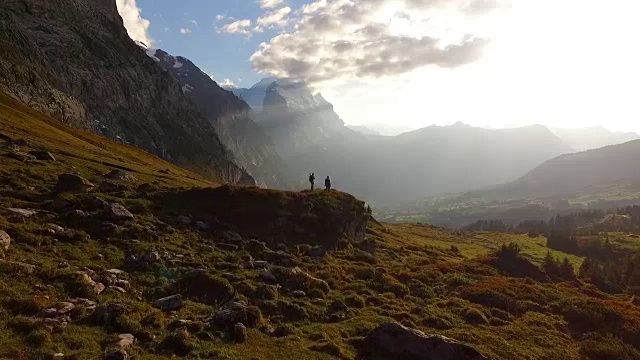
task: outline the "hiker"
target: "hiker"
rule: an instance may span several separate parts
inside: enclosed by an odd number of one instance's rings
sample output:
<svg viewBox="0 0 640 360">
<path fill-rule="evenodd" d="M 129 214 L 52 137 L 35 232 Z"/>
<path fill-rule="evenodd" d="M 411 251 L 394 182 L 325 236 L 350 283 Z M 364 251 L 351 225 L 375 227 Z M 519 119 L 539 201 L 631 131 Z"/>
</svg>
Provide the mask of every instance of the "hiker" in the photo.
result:
<svg viewBox="0 0 640 360">
<path fill-rule="evenodd" d="M 325 180 L 325 183 L 326 191 L 330 191 L 331 189 L 331 181 L 329 176 L 327 176 Z"/>
<path fill-rule="evenodd" d="M 313 192 L 314 188 L 315 178 L 315 173 L 311 173 L 309 176 L 309 181 L 311 185 L 311 189 Z"/>
</svg>

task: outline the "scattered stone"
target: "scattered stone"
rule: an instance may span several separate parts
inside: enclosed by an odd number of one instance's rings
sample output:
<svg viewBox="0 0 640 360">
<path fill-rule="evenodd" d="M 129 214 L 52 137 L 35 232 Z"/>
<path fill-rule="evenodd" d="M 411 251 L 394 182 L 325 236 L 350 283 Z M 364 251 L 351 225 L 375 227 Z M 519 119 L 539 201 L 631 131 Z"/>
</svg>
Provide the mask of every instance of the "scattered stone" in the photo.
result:
<svg viewBox="0 0 640 360">
<path fill-rule="evenodd" d="M 300 290 L 296 290 L 292 292 L 292 295 L 297 298 L 303 298 L 307 296 L 307 295 L 304 291 Z"/>
<path fill-rule="evenodd" d="M 78 175 L 72 174 L 63 174 L 58 177 L 58 182 L 56 186 L 56 191 L 61 193 L 66 192 L 76 193 L 85 192 L 94 187 L 94 185 L 86 179 Z"/>
<path fill-rule="evenodd" d="M 245 343 L 247 340 L 247 330 L 245 325 L 241 323 L 238 323 L 234 325 L 233 336 L 234 342 L 239 343 Z"/>
<path fill-rule="evenodd" d="M 42 319 L 42 324 L 48 331 L 53 332 L 61 332 L 65 330 L 68 324 L 68 321 L 64 319 L 60 318 L 44 318 L 46 319 Z"/>
<path fill-rule="evenodd" d="M 117 286 L 109 286 L 107 289 L 111 291 L 122 293 L 124 293 L 123 294 L 127 292 L 124 288 Z"/>
<path fill-rule="evenodd" d="M 105 175 L 105 179 L 106 178 L 113 180 L 122 181 L 134 181 L 135 177 L 128 172 L 124 170 L 120 169 L 115 169 Z"/>
<path fill-rule="evenodd" d="M 51 355 L 52 359 L 64 359 L 65 356 L 64 353 L 55 353 Z"/>
<path fill-rule="evenodd" d="M 56 304 L 56 308 L 59 315 L 63 315 L 68 313 L 74 310 L 76 306 L 76 305 L 70 302 L 63 302 Z"/>
<path fill-rule="evenodd" d="M 109 304 L 101 305 L 96 308 L 94 312 L 94 316 L 97 321 L 102 324 L 106 323 L 114 316 L 119 313 L 123 312 L 126 308 L 125 304 L 119 303 L 111 303 Z"/>
<path fill-rule="evenodd" d="M 94 287 L 94 290 L 97 295 L 101 294 L 105 289 L 106 288 L 104 284 L 100 283 L 96 283 Z"/>
<path fill-rule="evenodd" d="M 13 151 L 20 151 L 20 146 L 14 142 L 12 141 L 6 141 L 8 142 L 4 142 L 0 143 L 0 148 Z"/>
<path fill-rule="evenodd" d="M 278 281 L 276 277 L 270 270 L 266 269 L 264 269 L 261 274 L 261 277 L 262 281 L 270 283 L 275 283 Z"/>
<path fill-rule="evenodd" d="M 112 204 L 110 204 L 110 205 L 106 210 L 107 215 L 112 219 L 115 220 L 129 220 L 134 218 L 134 215 L 126 209 L 123 205 L 116 203 Z"/>
<path fill-rule="evenodd" d="M 7 155 L 12 158 L 22 162 L 24 162 L 36 160 L 36 157 L 27 153 L 22 152 L 18 151 L 10 151 Z"/>
<path fill-rule="evenodd" d="M 47 151 L 39 150 L 35 150 L 37 151 L 31 151 L 30 154 L 34 156 L 37 160 L 48 161 L 56 161 L 56 159 L 53 155 L 53 154 Z"/>
<path fill-rule="evenodd" d="M 100 183 L 99 187 L 99 191 L 105 193 L 111 193 L 127 191 L 130 189 L 127 185 L 111 181 L 105 180 Z"/>
<path fill-rule="evenodd" d="M 120 349 L 112 352 L 106 355 L 105 360 L 128 360 L 129 358 L 128 353 L 124 350 Z"/>
<path fill-rule="evenodd" d="M 77 216 L 80 217 L 84 217 L 88 215 L 84 212 L 85 211 L 80 210 L 73 210 L 72 213 Z"/>
<path fill-rule="evenodd" d="M 145 260 L 150 263 L 155 263 L 161 260 L 161 255 L 156 251 L 152 251 L 148 253 L 144 256 L 144 258 Z"/>
<path fill-rule="evenodd" d="M 427 335 L 420 331 L 406 327 L 397 323 L 383 323 L 371 332 L 363 341 L 358 352 L 359 358 L 368 359 L 372 358 L 379 359 L 429 360 L 485 360 L 490 359 L 470 346 L 439 335 Z"/>
<path fill-rule="evenodd" d="M 109 269 L 105 271 L 108 274 L 117 276 L 125 274 L 125 271 L 118 269 Z"/>
<path fill-rule="evenodd" d="M 106 209 L 109 207 L 109 203 L 103 199 L 97 196 L 91 196 L 93 197 L 89 198 L 89 203 L 93 208 L 98 209 Z"/>
<path fill-rule="evenodd" d="M 241 235 L 236 232 L 230 231 L 226 231 L 222 234 L 222 238 L 225 243 L 234 244 L 239 244 L 243 243 L 243 239 L 242 239 Z"/>
<path fill-rule="evenodd" d="M 48 229 L 51 233 L 55 235 L 56 234 L 62 233 L 66 230 L 64 228 L 56 224 L 50 223 L 46 225 Z"/>
<path fill-rule="evenodd" d="M 180 217 L 179 215 L 176 219 L 177 222 L 182 225 L 190 225 L 192 221 L 190 217 L 182 215 Z"/>
<path fill-rule="evenodd" d="M 324 247 L 320 246 L 316 246 L 314 247 L 313 247 L 306 252 L 306 255 L 311 257 L 320 258 L 324 257 L 326 255 L 327 251 Z"/>
<path fill-rule="evenodd" d="M 0 249 L 7 251 L 9 248 L 11 244 L 11 240 L 10 236 L 5 232 L 6 231 L 0 230 Z"/>
<path fill-rule="evenodd" d="M 85 298 L 72 298 L 67 301 L 75 305 L 82 305 L 86 307 L 95 306 L 96 306 L 96 302 Z"/>
<path fill-rule="evenodd" d="M 133 345 L 135 341 L 135 337 L 131 334 L 121 334 L 117 336 L 119 340 L 118 340 L 115 345 L 118 349 L 124 349 L 133 346 Z"/>
<path fill-rule="evenodd" d="M 17 208 L 8 208 L 7 210 L 12 213 L 16 215 L 20 216 L 24 218 L 28 218 L 37 214 L 38 213 L 36 210 Z"/>
<path fill-rule="evenodd" d="M 103 261 L 105 257 L 104 256 L 103 254 L 99 254 L 95 255 L 92 259 L 92 260 Z"/>
<path fill-rule="evenodd" d="M 268 262 L 266 261 L 253 261 L 253 267 L 256 268 L 264 268 L 268 266 Z"/>
<path fill-rule="evenodd" d="M 71 208 L 72 204 L 69 200 L 62 198 L 56 198 L 52 203 L 52 209 L 57 212 L 62 212 L 66 211 L 70 208 Z"/>
<path fill-rule="evenodd" d="M 209 225 L 201 221 L 197 221 L 195 224 L 195 226 L 198 230 L 203 231 L 205 231 L 209 229 L 210 227 Z"/>
<path fill-rule="evenodd" d="M 32 275 L 31 274 L 35 273 L 36 269 L 35 265 L 28 264 L 23 262 L 11 261 L 0 259 L 0 269 L 12 270 L 22 274 Z"/>
<path fill-rule="evenodd" d="M 184 305 L 183 297 L 179 294 L 173 295 L 156 300 L 153 304 L 154 307 L 164 311 L 175 311 L 181 309 Z"/>
<path fill-rule="evenodd" d="M 246 246 L 247 250 L 251 252 L 259 252 L 268 250 L 267 244 L 254 239 L 250 239 L 252 240 L 249 240 Z"/>
</svg>

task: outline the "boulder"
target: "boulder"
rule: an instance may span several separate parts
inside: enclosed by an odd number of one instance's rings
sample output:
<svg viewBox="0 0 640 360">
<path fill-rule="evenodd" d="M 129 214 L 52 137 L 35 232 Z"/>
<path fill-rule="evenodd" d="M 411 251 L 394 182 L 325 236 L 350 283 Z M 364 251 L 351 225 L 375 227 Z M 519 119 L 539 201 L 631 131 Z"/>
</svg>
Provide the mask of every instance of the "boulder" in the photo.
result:
<svg viewBox="0 0 640 360">
<path fill-rule="evenodd" d="M 153 306 L 163 311 L 175 311 L 181 309 L 184 305 L 184 301 L 182 295 L 178 294 L 159 299 L 153 302 Z"/>
<path fill-rule="evenodd" d="M 255 326 L 260 322 L 262 315 L 259 308 L 253 306 L 249 306 L 242 302 L 231 301 L 225 304 L 221 307 L 218 310 L 214 315 L 213 321 L 218 325 L 221 326 L 231 327 L 240 322 L 247 326 Z"/>
<path fill-rule="evenodd" d="M 134 181 L 135 177 L 128 172 L 124 170 L 120 169 L 115 169 L 105 175 L 105 178 L 112 180 L 123 181 Z"/>
<path fill-rule="evenodd" d="M 23 262 L 11 261 L 0 259 L 0 269 L 4 271 L 11 271 L 16 272 L 22 274 L 30 275 L 35 273 L 36 269 L 35 265 L 28 264 Z"/>
<path fill-rule="evenodd" d="M 11 213 L 15 215 L 19 216 L 23 218 L 27 218 L 36 215 L 38 212 L 36 210 L 17 208 L 8 208 L 7 210 Z"/>
<path fill-rule="evenodd" d="M 110 303 L 108 304 L 101 305 L 96 308 L 93 314 L 95 318 L 100 324 L 104 324 L 108 322 L 112 318 L 116 315 L 126 310 L 126 306 L 121 303 Z"/>
<path fill-rule="evenodd" d="M 30 154 L 18 151 L 10 151 L 7 155 L 12 158 L 19 161 L 24 162 L 36 160 L 36 157 Z"/>
<path fill-rule="evenodd" d="M 7 251 L 9 248 L 11 244 L 11 240 L 10 236 L 5 232 L 6 231 L 0 230 L 0 249 Z"/>
<path fill-rule="evenodd" d="M 127 191 L 131 189 L 128 185 L 121 183 L 107 180 L 103 180 L 105 181 L 100 182 L 99 187 L 98 187 L 100 192 L 107 193 L 113 193 Z"/>
<path fill-rule="evenodd" d="M 49 231 L 50 232 L 55 235 L 55 234 L 59 234 L 64 232 L 65 230 L 64 228 L 56 224 L 50 223 L 46 224 L 46 225 Z"/>
<path fill-rule="evenodd" d="M 78 175 L 72 174 L 63 174 L 58 177 L 58 182 L 55 188 L 56 191 L 60 193 L 66 192 L 77 193 L 85 192 L 94 187 L 94 185 L 86 179 Z"/>
<path fill-rule="evenodd" d="M 247 330 L 245 325 L 241 323 L 237 323 L 234 327 L 233 332 L 233 336 L 234 342 L 239 343 L 243 343 L 247 341 Z"/>
<path fill-rule="evenodd" d="M 278 280 L 274 274 L 269 270 L 268 269 L 264 269 L 261 274 L 261 277 L 262 281 L 270 283 L 276 283 Z"/>
<path fill-rule="evenodd" d="M 125 350 L 121 349 L 110 352 L 106 355 L 104 359 L 107 360 L 128 360 L 129 358 L 128 354 Z"/>
<path fill-rule="evenodd" d="M 135 337 L 131 334 L 121 334 L 119 335 L 118 336 L 118 340 L 115 345 L 118 349 L 124 349 L 133 346 L 133 345 L 135 341 Z"/>
<path fill-rule="evenodd" d="M 117 203 L 109 204 L 109 207 L 105 210 L 108 217 L 113 220 L 129 220 L 134 218 L 134 215 L 130 212 L 122 205 Z"/>
<path fill-rule="evenodd" d="M 47 151 L 43 151 L 41 150 L 39 151 L 32 151 L 29 153 L 37 159 L 37 160 L 46 161 L 56 161 L 56 159 L 53 154 Z"/>
<path fill-rule="evenodd" d="M 97 209 L 106 209 L 108 208 L 110 204 L 108 202 L 101 198 L 97 196 L 92 196 L 88 199 L 88 203 L 92 208 Z"/>
<path fill-rule="evenodd" d="M 485 360 L 490 359 L 470 346 L 439 335 L 427 335 L 420 331 L 406 327 L 397 323 L 383 323 L 371 332 L 362 342 L 359 350 L 357 359 L 378 360 L 391 360 L 395 359 L 412 360 Z"/>
</svg>

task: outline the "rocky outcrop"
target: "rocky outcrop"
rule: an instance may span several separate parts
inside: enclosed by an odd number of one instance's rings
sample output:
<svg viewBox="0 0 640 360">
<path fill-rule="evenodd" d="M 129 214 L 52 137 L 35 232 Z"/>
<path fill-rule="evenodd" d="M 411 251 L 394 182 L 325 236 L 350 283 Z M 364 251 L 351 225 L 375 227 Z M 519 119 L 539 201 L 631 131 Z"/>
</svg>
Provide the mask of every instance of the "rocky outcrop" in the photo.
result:
<svg viewBox="0 0 640 360">
<path fill-rule="evenodd" d="M 377 327 L 364 339 L 359 351 L 357 360 L 393 360 L 397 359 L 410 360 L 488 360 L 489 358 L 483 355 L 472 347 L 442 336 L 434 335 L 427 335 L 417 330 L 408 328 L 398 323 L 384 323 Z"/>
<path fill-rule="evenodd" d="M 254 184 L 252 177 L 231 161 L 228 152 L 218 138 L 213 127 L 198 111 L 183 93 L 181 85 L 169 74 L 165 72 L 130 39 L 118 13 L 115 0 L 11 0 L 0 2 L 0 89 L 34 108 L 48 113 L 70 125 L 139 147 L 182 166 L 231 183 Z"/>
<path fill-rule="evenodd" d="M 58 181 L 56 185 L 55 190 L 60 193 L 67 192 L 76 193 L 85 192 L 90 189 L 94 187 L 94 185 L 86 179 L 78 175 L 72 174 L 63 174 L 58 177 Z"/>
<path fill-rule="evenodd" d="M 161 67 L 171 74 L 182 86 L 183 93 L 190 98 L 215 129 L 220 139 L 233 155 L 234 161 L 248 171 L 258 183 L 270 187 L 283 188 L 287 183 L 284 174 L 284 164 L 277 153 L 273 141 L 253 120 L 254 114 L 249 105 L 230 92 L 222 88 L 209 76 L 188 59 L 180 56 L 175 57 L 162 50 L 145 49 L 148 54 L 153 53 L 153 57 Z"/>
</svg>

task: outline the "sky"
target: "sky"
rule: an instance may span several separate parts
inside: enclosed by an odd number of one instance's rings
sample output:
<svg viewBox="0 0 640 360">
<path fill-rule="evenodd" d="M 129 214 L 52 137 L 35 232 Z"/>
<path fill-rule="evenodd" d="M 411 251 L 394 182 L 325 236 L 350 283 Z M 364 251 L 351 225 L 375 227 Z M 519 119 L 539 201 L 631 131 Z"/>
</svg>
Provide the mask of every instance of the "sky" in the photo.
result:
<svg viewBox="0 0 640 360">
<path fill-rule="evenodd" d="M 130 37 L 173 54 L 187 57 L 221 84 L 248 88 L 265 76 L 286 77 L 307 82 L 333 104 L 338 114 L 349 124 L 380 123 L 413 128 L 462 122 L 473 125 L 498 128 L 534 124 L 564 127 L 603 126 L 611 130 L 640 132 L 640 51 L 636 46 L 640 25 L 636 18 L 640 10 L 640 1 L 612 0 L 605 2 L 575 0 L 194 0 L 116 0 Z"/>
</svg>

